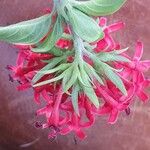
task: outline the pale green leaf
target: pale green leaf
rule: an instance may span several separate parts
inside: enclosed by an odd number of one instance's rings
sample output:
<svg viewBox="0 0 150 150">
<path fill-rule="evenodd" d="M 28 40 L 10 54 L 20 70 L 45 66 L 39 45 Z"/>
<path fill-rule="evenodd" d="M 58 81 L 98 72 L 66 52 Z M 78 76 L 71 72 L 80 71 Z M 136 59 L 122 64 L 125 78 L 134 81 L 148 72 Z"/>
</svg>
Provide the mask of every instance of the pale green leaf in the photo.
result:
<svg viewBox="0 0 150 150">
<path fill-rule="evenodd" d="M 94 16 L 103 16 L 112 14 L 120 9 L 122 6 L 127 0 L 90 0 L 86 1 L 70 1 L 72 2 L 72 6 L 76 8 L 89 15 Z"/>
<path fill-rule="evenodd" d="M 76 67 L 73 67 L 72 75 L 70 79 L 68 81 L 64 87 L 64 90 L 65 92 L 69 90 L 74 84 L 75 83 L 76 83 L 78 77 L 78 73 L 77 69 L 78 71 L 78 66 L 74 66 Z"/>
<path fill-rule="evenodd" d="M 82 86 L 84 92 L 89 99 L 94 105 L 95 107 L 99 108 L 99 104 L 100 106 L 98 98 L 96 95 L 94 90 L 92 86 L 90 87 L 88 87 Z M 91 84 L 87 85 L 90 86 L 90 85 Z"/>
<path fill-rule="evenodd" d="M 58 16 L 55 24 L 53 28 L 53 30 L 44 41 L 45 42 L 40 43 L 42 44 L 38 44 L 38 45 L 36 48 L 32 48 L 32 51 L 37 52 L 45 53 L 46 52 L 51 52 L 51 51 L 54 47 L 58 39 L 61 38 L 62 34 L 63 34 L 62 21 L 62 17 L 60 16 Z"/>
<path fill-rule="evenodd" d="M 106 62 L 111 61 L 118 61 L 125 62 L 129 62 L 131 61 L 127 58 L 121 55 L 117 55 L 113 53 L 109 52 L 102 52 L 98 54 L 97 57 L 98 57 L 100 61 Z"/>
<path fill-rule="evenodd" d="M 81 38 L 86 41 L 91 43 L 92 42 L 99 40 L 97 39 L 102 39 L 104 35 L 102 30 L 96 22 L 95 20 L 90 17 L 86 15 L 80 11 L 74 8 L 69 8 L 68 13 L 71 24 L 73 28 L 73 31 Z"/>
<path fill-rule="evenodd" d="M 92 86 L 91 85 L 89 77 L 85 71 L 84 68 L 83 69 L 81 65 L 80 67 L 81 77 L 84 83 L 84 85 L 81 85 L 82 88 L 84 92 L 89 99 L 95 106 L 96 107 L 98 108 L 99 106 L 99 101 Z"/>
<path fill-rule="evenodd" d="M 54 67 L 63 60 L 62 59 L 62 58 L 59 57 L 57 58 L 58 57 L 51 59 L 49 63 L 39 71 L 37 73 L 32 80 L 32 83 L 35 83 L 39 80 L 44 76 L 44 74 L 40 72 L 46 71 L 53 68 Z"/>
<path fill-rule="evenodd" d="M 74 86 L 73 85 L 71 96 L 72 104 L 75 111 L 78 116 L 79 116 L 79 112 L 78 101 L 78 97 L 80 89 L 79 85 L 78 84 Z"/>
<path fill-rule="evenodd" d="M 129 48 L 128 47 L 123 49 L 117 50 L 115 50 L 108 53 L 115 54 L 117 55 L 118 53 L 118 55 L 123 53 L 127 51 Z"/>
<path fill-rule="evenodd" d="M 61 64 L 58 66 L 52 69 L 44 71 L 39 71 L 39 73 L 44 74 L 44 75 L 54 73 L 58 71 L 62 71 L 67 69 L 70 65 L 69 63 L 64 63 L 62 64 Z"/>
<path fill-rule="evenodd" d="M 87 63 L 85 63 L 85 71 L 89 74 L 87 75 L 91 76 L 92 79 L 94 77 L 100 84 L 104 85 L 103 81 L 100 76 L 96 73 L 96 71 L 92 66 Z"/>
<path fill-rule="evenodd" d="M 115 84 L 116 86 L 125 96 L 127 93 L 127 92 L 123 82 L 117 73 L 114 72 L 110 67 L 110 66 L 104 63 L 101 63 L 101 66 L 104 72 L 104 73 L 108 78 L 109 79 L 110 79 L 113 84 L 114 82 L 114 86 Z"/>
<path fill-rule="evenodd" d="M 25 44 L 30 45 L 34 44 L 38 42 L 47 34 L 50 29 L 51 21 L 51 15 L 49 14 L 38 18 L 30 20 L 15 24 L 4 27 L 0 27 L 0 40 L 5 41 L 10 43 L 21 44 Z"/>
<path fill-rule="evenodd" d="M 33 87 L 43 86 L 44 85 L 52 83 L 58 81 L 64 77 L 64 71 L 62 74 L 58 75 L 58 76 L 48 80 L 43 81 L 33 85 Z"/>
<path fill-rule="evenodd" d="M 65 93 L 65 88 L 66 84 L 70 79 L 72 75 L 73 67 L 72 66 L 67 69 L 62 81 L 63 92 L 64 91 Z"/>
</svg>

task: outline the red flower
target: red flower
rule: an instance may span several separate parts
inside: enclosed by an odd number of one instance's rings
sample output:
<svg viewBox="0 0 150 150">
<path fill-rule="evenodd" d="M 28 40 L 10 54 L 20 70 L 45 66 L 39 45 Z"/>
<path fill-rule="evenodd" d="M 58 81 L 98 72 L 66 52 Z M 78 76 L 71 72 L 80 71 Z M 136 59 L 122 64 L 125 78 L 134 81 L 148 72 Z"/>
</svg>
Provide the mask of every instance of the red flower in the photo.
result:
<svg viewBox="0 0 150 150">
<path fill-rule="evenodd" d="M 33 88 L 34 92 L 34 98 L 37 104 L 41 104 L 41 98 L 45 100 L 46 106 L 42 108 L 37 111 L 37 115 L 45 115 L 47 121 L 42 124 L 42 128 L 48 128 L 50 131 L 49 138 L 55 138 L 58 134 L 65 135 L 73 131 L 80 139 L 84 139 L 86 135 L 83 130 L 93 125 L 97 116 L 102 116 L 106 114 L 108 115 L 108 122 L 112 124 L 116 122 L 120 112 L 124 111 L 129 115 L 129 107 L 131 103 L 137 95 L 144 102 L 147 100 L 149 95 L 144 91 L 150 84 L 150 80 L 144 77 L 144 72 L 148 70 L 150 66 L 150 60 L 140 61 L 143 51 L 143 46 L 141 42 L 138 41 L 135 54 L 132 60 L 125 52 L 122 55 L 130 59 L 130 63 L 113 61 L 111 65 L 117 69 L 123 68 L 118 74 L 122 80 L 127 91 L 127 95 L 123 95 L 120 91 L 109 79 L 105 78 L 105 84 L 101 85 L 96 82 L 94 85 L 94 89 L 97 96 L 102 106 L 97 108 L 92 104 L 86 95 L 82 92 L 79 93 L 78 100 L 79 114 L 76 113 L 72 104 L 72 100 L 69 94 L 63 93 L 62 88 L 61 82 L 48 84 L 41 86 Z M 55 57 L 51 54 L 44 54 L 36 53 L 32 52 L 28 46 L 17 46 L 20 50 L 18 56 L 16 66 L 8 66 L 8 69 L 12 71 L 12 78 L 20 83 L 17 90 L 23 90 L 32 87 L 32 80 L 36 73 L 48 64 L 44 60 L 50 60 Z M 120 45 L 114 40 L 110 34 L 121 29 L 124 25 L 122 22 L 113 24 L 113 25 L 106 26 L 106 18 L 100 18 L 99 25 L 103 27 L 105 35 L 104 39 L 101 40 L 96 43 L 97 47 L 95 48 L 95 52 L 99 53 L 102 51 L 114 51 L 114 49 L 120 49 Z M 69 49 L 72 45 L 71 40 L 60 39 L 57 43 L 56 46 L 62 49 Z M 44 81 L 52 77 L 53 74 L 49 75 L 44 75 L 38 82 Z M 84 56 L 84 59 L 88 64 L 93 65 L 93 63 L 88 56 Z M 72 62 L 74 58 L 72 55 L 67 57 L 67 62 Z M 69 34 L 69 30 L 67 29 L 66 33 Z M 41 128 L 41 125 L 37 126 Z"/>
</svg>

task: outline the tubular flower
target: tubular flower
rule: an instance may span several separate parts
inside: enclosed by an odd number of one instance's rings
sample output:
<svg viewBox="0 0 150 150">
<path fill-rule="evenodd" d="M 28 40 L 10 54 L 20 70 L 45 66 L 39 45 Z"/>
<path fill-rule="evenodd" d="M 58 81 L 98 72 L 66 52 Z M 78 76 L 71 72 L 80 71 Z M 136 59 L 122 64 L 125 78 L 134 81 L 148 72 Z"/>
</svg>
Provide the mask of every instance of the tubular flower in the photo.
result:
<svg viewBox="0 0 150 150">
<path fill-rule="evenodd" d="M 35 126 L 42 129 L 49 128 L 49 138 L 54 138 L 58 135 L 66 135 L 73 131 L 75 135 L 83 140 L 86 136 L 84 129 L 91 127 L 95 122 L 95 117 L 107 115 L 108 117 L 108 123 L 113 124 L 116 122 L 120 113 L 125 111 L 128 116 L 130 113 L 130 106 L 136 96 L 145 103 L 149 98 L 149 94 L 146 92 L 150 85 L 150 80 L 145 76 L 145 72 L 149 70 L 150 66 L 150 60 L 141 61 L 143 50 L 143 43 L 138 41 L 133 58 L 129 56 L 127 52 L 128 48 L 122 48 L 119 42 L 113 38 L 112 33 L 122 29 L 125 25 L 122 21 L 108 26 L 106 17 L 98 17 L 100 16 L 112 14 L 116 11 L 126 2 L 122 0 L 117 0 L 113 3 L 104 1 L 88 1 L 84 2 L 63 0 L 54 0 L 53 10 L 46 10 L 46 14 L 41 17 L 6 27 L 0 27 L 0 40 L 6 41 L 15 45 L 19 50 L 16 66 L 7 65 L 7 69 L 11 71 L 10 80 L 19 82 L 17 87 L 18 91 L 32 88 L 34 92 L 34 99 L 37 104 L 41 106 L 44 99 L 45 106 L 36 111 L 36 115 L 39 116 L 44 115 L 46 119 L 43 123 L 36 122 Z"/>
<path fill-rule="evenodd" d="M 46 84 L 38 87 L 33 87 L 34 93 L 34 98 L 37 103 L 40 104 L 41 98 L 45 100 L 46 106 L 42 108 L 37 111 L 37 115 L 45 115 L 46 121 L 41 127 L 50 129 L 49 138 L 55 138 L 58 134 L 65 135 L 73 131 L 80 139 L 84 139 L 86 135 L 82 129 L 87 128 L 94 124 L 96 116 L 102 116 L 106 114 L 108 115 L 108 122 L 112 124 L 116 122 L 118 117 L 119 113 L 123 111 L 128 111 L 131 103 L 137 95 L 144 103 L 148 98 L 148 94 L 144 93 L 145 88 L 149 87 L 150 83 L 148 79 L 144 77 L 144 72 L 148 70 L 150 66 L 150 60 L 140 61 L 142 54 L 143 50 L 143 46 L 141 42 L 138 42 L 136 48 L 134 57 L 130 58 L 124 51 L 121 55 L 127 57 L 130 61 L 130 63 L 126 62 L 120 62 L 116 57 L 116 61 L 112 61 L 112 66 L 116 69 L 121 69 L 121 71 L 117 72 L 124 84 L 127 91 L 126 95 L 123 95 L 121 91 L 117 87 L 109 78 L 105 78 L 105 83 L 106 84 L 102 85 L 98 83 L 93 84 L 96 95 L 101 103 L 101 107 L 97 108 L 92 104 L 87 96 L 81 91 L 78 96 L 78 115 L 76 112 L 71 102 L 73 98 L 68 94 L 63 92 L 62 86 L 61 82 L 55 83 Z M 11 66 L 7 67 L 12 71 L 12 79 L 19 81 L 20 85 L 16 88 L 19 90 L 23 90 L 32 87 L 32 80 L 38 71 L 47 66 L 49 61 L 55 58 L 54 54 L 48 53 L 50 54 L 35 53 L 31 51 L 30 47 L 24 46 L 17 46 L 20 50 L 18 56 L 16 66 Z M 97 41 L 95 50 L 98 55 L 104 52 L 113 52 L 117 44 L 111 36 L 111 33 L 119 30 L 123 25 L 123 23 L 116 23 L 112 25 L 106 25 L 106 18 L 102 17 L 100 21 L 99 25 L 103 27 L 104 32 L 106 32 L 104 39 Z M 64 49 L 69 49 L 70 45 L 69 41 L 64 39 L 58 41 L 57 44 L 58 47 Z M 53 77 L 55 74 L 46 74 L 39 79 L 36 83 L 39 83 Z M 91 61 L 89 57 L 85 56 L 86 62 L 92 65 Z M 118 49 L 114 52 L 120 53 L 120 49 Z M 112 55 L 111 58 L 108 59 L 113 59 Z"/>
</svg>

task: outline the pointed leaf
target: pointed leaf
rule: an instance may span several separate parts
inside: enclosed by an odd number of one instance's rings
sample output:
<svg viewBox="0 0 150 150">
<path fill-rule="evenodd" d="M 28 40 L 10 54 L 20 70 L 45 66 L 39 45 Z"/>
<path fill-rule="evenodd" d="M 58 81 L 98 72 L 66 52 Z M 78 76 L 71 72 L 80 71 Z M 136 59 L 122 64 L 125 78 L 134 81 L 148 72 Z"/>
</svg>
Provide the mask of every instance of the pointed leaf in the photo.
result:
<svg viewBox="0 0 150 150">
<path fill-rule="evenodd" d="M 54 72 L 66 70 L 70 65 L 71 64 L 66 63 L 62 63 L 64 64 L 61 64 L 58 66 L 52 69 L 44 71 L 39 71 L 39 73 L 44 74 L 44 75 L 54 73 Z"/>
<path fill-rule="evenodd" d="M 92 86 L 91 85 L 89 79 L 90 81 L 89 77 L 85 71 L 82 67 L 83 66 L 79 66 L 82 68 L 80 68 L 81 76 L 82 80 L 83 80 L 85 85 L 82 85 L 82 88 L 84 92 L 89 99 L 95 106 L 96 107 L 98 108 L 99 106 L 99 101 Z"/>
<path fill-rule="evenodd" d="M 96 16 L 103 16 L 112 14 L 120 9 L 122 6 L 126 1 L 127 0 L 89 0 L 91 1 L 80 2 L 76 1 L 72 1 L 72 6 L 76 8 L 89 15 Z"/>
<path fill-rule="evenodd" d="M 78 72 L 77 69 L 78 71 L 78 66 L 74 66 L 76 67 L 73 67 L 72 75 L 70 79 L 68 81 L 64 87 L 64 90 L 65 92 L 69 90 L 67 89 L 70 89 L 74 84 L 75 83 L 76 83 L 78 75 L 77 72 Z"/>
<path fill-rule="evenodd" d="M 38 42 L 47 34 L 50 29 L 51 21 L 51 15 L 48 14 L 38 18 L 27 21 L 26 21 L 16 24 L 5 27 L 0 27 L 0 40 L 5 41 L 10 43 L 21 44 L 25 44 L 30 45 L 34 44 Z"/>
<path fill-rule="evenodd" d="M 102 30 L 100 26 L 97 24 L 95 20 L 86 15 L 80 11 L 76 9 L 72 8 L 69 8 L 68 13 L 71 24 L 73 28 L 73 31 L 80 37 L 84 40 L 91 43 L 92 42 L 93 42 L 99 39 L 102 39 L 104 35 Z"/>
<path fill-rule="evenodd" d="M 110 66 L 104 63 L 101 63 L 101 67 L 102 67 L 105 74 L 112 82 L 113 83 L 114 83 L 119 90 L 125 95 L 127 94 L 127 92 L 123 82 L 119 76 L 120 75 L 116 75 L 118 74 L 114 72 L 110 67 Z"/>
<path fill-rule="evenodd" d="M 78 84 L 74 86 L 73 85 L 71 96 L 72 104 L 75 111 L 78 116 L 79 116 L 79 112 L 78 101 L 78 97 L 80 89 L 79 85 Z"/>
<path fill-rule="evenodd" d="M 85 69 L 89 76 L 91 76 L 95 78 L 100 84 L 104 85 L 103 81 L 100 76 L 96 73 L 95 69 L 87 63 L 85 65 Z"/>
<path fill-rule="evenodd" d="M 123 49 L 117 50 L 115 50 L 108 53 L 115 54 L 117 54 L 115 55 L 120 54 L 121 54 L 125 52 L 130 48 L 128 47 Z"/>
<path fill-rule="evenodd" d="M 45 41 L 40 44 L 35 48 L 32 48 L 32 51 L 37 52 L 42 52 L 40 53 L 47 52 L 51 52 L 50 50 L 54 47 L 57 40 L 62 36 L 63 32 L 62 24 L 62 20 L 61 16 L 58 16 L 58 17 L 54 26 L 53 30 L 48 36 L 45 40 Z"/>
<path fill-rule="evenodd" d="M 96 95 L 94 90 L 92 86 L 90 87 L 85 87 L 84 85 L 83 90 L 84 92 L 89 99 L 95 106 L 95 107 L 99 108 L 99 104 L 100 106 L 98 98 Z M 87 85 L 90 86 L 90 83 Z"/>
<path fill-rule="evenodd" d="M 98 57 L 100 61 L 106 62 L 111 61 L 118 61 L 125 62 L 129 62 L 131 61 L 127 58 L 121 55 L 117 55 L 110 52 L 102 52 L 98 54 L 97 57 Z"/>
<path fill-rule="evenodd" d="M 48 80 L 42 81 L 44 82 L 40 82 L 38 83 L 33 85 L 33 87 L 43 86 L 44 85 L 49 84 L 53 82 L 55 82 L 63 78 L 64 76 L 64 72 L 58 76 Z"/>
<path fill-rule="evenodd" d="M 32 80 L 32 83 L 35 83 L 39 80 L 44 76 L 44 74 L 40 72 L 46 71 L 53 68 L 54 67 L 63 60 L 62 59 L 62 58 L 59 57 L 57 58 L 58 57 L 54 58 L 48 63 L 50 64 L 48 64 L 39 71 L 37 73 Z"/>
<path fill-rule="evenodd" d="M 70 79 L 72 75 L 73 67 L 72 66 L 70 67 L 66 70 L 66 73 L 63 78 L 62 83 L 63 90 L 65 93 L 65 88 L 66 84 Z"/>
</svg>

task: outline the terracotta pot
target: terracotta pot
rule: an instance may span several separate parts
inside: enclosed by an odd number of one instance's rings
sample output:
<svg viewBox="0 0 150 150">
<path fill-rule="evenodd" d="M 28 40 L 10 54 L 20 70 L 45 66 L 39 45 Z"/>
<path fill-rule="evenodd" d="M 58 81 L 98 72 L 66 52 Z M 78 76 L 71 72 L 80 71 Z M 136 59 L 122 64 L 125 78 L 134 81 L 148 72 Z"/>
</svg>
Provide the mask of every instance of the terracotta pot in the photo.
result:
<svg viewBox="0 0 150 150">
<path fill-rule="evenodd" d="M 115 125 L 108 125 L 106 118 L 98 118 L 95 125 L 91 128 L 87 130 L 88 137 L 84 141 L 80 141 L 74 142 L 74 138 L 72 134 L 65 136 L 59 136 L 56 140 L 52 142 L 47 139 L 48 130 L 38 130 L 34 127 L 34 123 L 36 119 L 35 112 L 38 107 L 33 101 L 32 91 L 18 92 L 15 88 L 15 83 L 9 82 L 8 72 L 5 68 L 7 64 L 15 64 L 17 54 L 17 50 L 12 46 L 2 42 L 0 44 L 0 150 L 15 150 L 19 149 L 36 150 L 67 150 L 65 149 L 72 150 L 88 149 L 99 150 L 150 150 L 150 115 L 149 117 L 150 109 L 150 103 L 144 104 L 137 100 L 132 106 L 132 112 L 129 117 L 124 114 L 120 115 L 120 119 L 118 121 Z M 113 15 L 109 17 L 109 22 L 113 22 L 123 20 L 126 24 L 126 29 L 121 31 L 117 33 L 117 38 L 122 42 L 123 46 L 131 46 L 132 49 L 136 41 L 139 39 L 143 41 L 145 46 L 145 52 L 144 57 L 150 59 L 149 51 L 150 29 L 149 27 L 150 23 L 150 8 L 149 10 L 150 0 L 129 0 L 126 4 L 120 11 Z M 29 0 L 31 1 L 23 0 L 16 0 L 12 1 L 8 0 L 0 0 L 0 25 L 6 25 L 14 23 L 41 15 L 45 8 L 50 7 L 51 1 L 35 0 Z M 23 145 L 26 143 L 29 143 L 34 142 L 30 144 Z M 131 55 L 133 51 L 131 48 Z"/>
</svg>

